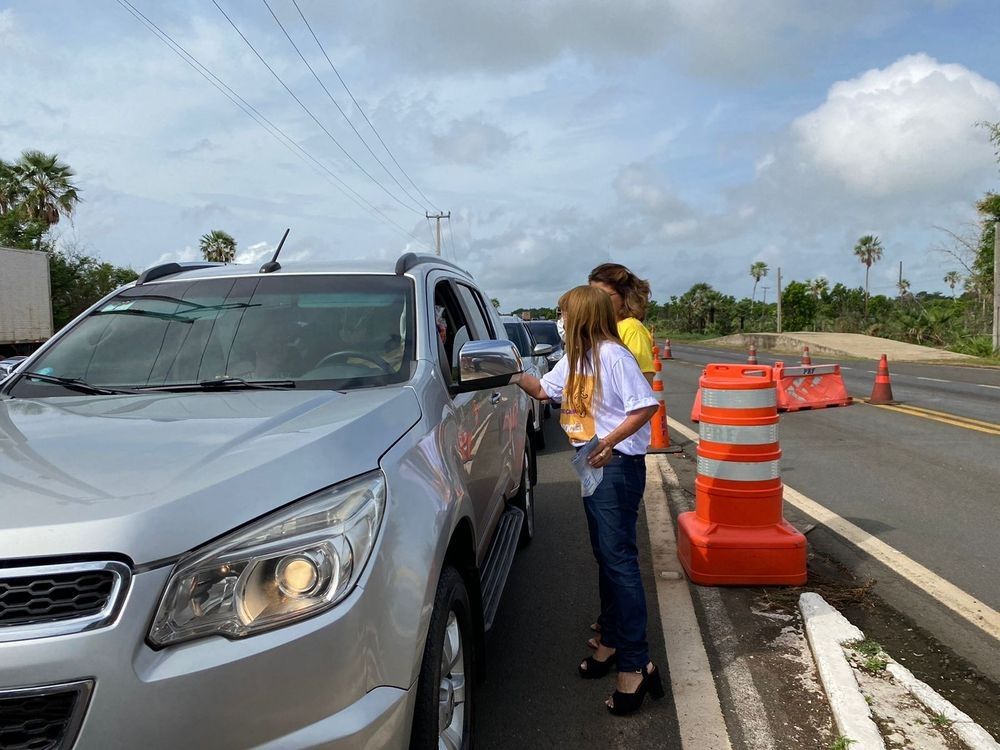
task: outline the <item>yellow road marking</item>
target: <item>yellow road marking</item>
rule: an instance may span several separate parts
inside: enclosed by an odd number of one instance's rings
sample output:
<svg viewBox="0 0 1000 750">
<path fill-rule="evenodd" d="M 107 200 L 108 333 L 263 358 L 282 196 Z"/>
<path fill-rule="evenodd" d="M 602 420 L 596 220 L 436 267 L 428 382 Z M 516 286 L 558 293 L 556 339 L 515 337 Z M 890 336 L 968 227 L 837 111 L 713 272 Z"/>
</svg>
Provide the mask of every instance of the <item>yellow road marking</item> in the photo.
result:
<svg viewBox="0 0 1000 750">
<path fill-rule="evenodd" d="M 869 404 L 878 408 L 890 410 L 938 422 L 981 432 L 988 434 L 1000 436 L 1000 424 L 992 423 L 974 419 L 908 405 Z"/>
<path fill-rule="evenodd" d="M 797 508 L 887 566 L 928 594 L 950 610 L 995 639 L 1000 640 L 1000 613 L 884 542 L 820 504 L 786 485 L 784 487 L 784 499 Z M 698 434 L 668 416 L 668 425 L 693 442 L 698 442 Z"/>
</svg>

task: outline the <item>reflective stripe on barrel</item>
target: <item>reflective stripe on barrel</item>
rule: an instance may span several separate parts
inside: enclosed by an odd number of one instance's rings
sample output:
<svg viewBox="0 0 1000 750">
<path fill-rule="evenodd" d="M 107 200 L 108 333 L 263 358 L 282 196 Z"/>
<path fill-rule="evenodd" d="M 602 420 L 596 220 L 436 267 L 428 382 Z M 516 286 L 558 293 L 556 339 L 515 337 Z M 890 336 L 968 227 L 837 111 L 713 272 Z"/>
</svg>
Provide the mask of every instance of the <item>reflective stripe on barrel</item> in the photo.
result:
<svg viewBox="0 0 1000 750">
<path fill-rule="evenodd" d="M 779 464 L 778 460 L 749 462 L 725 461 L 698 456 L 697 463 L 697 471 L 699 475 L 716 479 L 735 481 L 765 481 L 779 478 Z"/>
<path fill-rule="evenodd" d="M 771 407 L 776 407 L 776 393 L 773 387 L 769 388 L 740 390 L 725 390 L 706 388 L 701 389 L 702 406 L 722 408 L 745 409 L 753 409 Z"/>
<path fill-rule="evenodd" d="M 700 440 L 735 445 L 759 445 L 777 443 L 778 439 L 778 424 L 751 426 L 723 425 L 702 421 L 699 426 Z"/>
</svg>

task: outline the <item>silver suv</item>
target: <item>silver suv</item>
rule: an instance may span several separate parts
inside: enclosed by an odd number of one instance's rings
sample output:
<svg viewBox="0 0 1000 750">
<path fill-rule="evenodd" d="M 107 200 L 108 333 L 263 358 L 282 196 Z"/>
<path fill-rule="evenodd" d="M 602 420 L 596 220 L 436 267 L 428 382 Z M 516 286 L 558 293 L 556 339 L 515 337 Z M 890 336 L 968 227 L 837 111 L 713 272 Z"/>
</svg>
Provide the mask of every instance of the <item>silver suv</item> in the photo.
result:
<svg viewBox="0 0 1000 750">
<path fill-rule="evenodd" d="M 470 747 L 484 646 L 516 548 L 533 536 L 533 460 L 527 398 L 514 383 L 522 365 L 492 305 L 467 273 L 441 260 L 406 254 L 391 269 L 267 263 L 262 269 L 200 264 L 158 266 L 91 308 L 43 346 L 0 390 L 0 747 L 107 749 Z"/>
</svg>

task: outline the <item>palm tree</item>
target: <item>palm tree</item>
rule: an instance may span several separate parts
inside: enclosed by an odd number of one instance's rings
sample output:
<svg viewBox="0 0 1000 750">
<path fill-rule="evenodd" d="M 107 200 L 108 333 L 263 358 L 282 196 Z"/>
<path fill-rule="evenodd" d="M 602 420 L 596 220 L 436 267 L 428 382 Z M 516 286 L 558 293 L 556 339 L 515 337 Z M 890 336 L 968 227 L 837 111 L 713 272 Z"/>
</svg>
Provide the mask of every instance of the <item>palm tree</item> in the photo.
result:
<svg viewBox="0 0 1000 750">
<path fill-rule="evenodd" d="M 200 249 L 206 261 L 213 262 L 229 263 L 233 262 L 236 252 L 236 240 L 223 230 L 214 230 L 200 237 Z"/>
<path fill-rule="evenodd" d="M 22 192 L 19 180 L 13 164 L 0 160 L 0 215 L 4 215 L 13 210 L 18 206 Z"/>
<path fill-rule="evenodd" d="M 758 284 L 762 278 L 766 277 L 769 269 L 767 264 L 761 261 L 757 261 L 751 264 L 749 273 L 754 279 L 754 285 L 752 295 L 752 303 L 755 299 L 755 293 Z"/>
<path fill-rule="evenodd" d="M 897 288 L 899 292 L 899 296 L 902 300 L 908 294 L 910 287 L 910 282 L 904 278 L 900 278 L 897 284 Z"/>
<path fill-rule="evenodd" d="M 952 292 L 953 300 L 955 299 L 955 293 L 954 291 L 956 286 L 961 280 L 960 274 L 956 271 L 953 270 L 946 273 L 943 279 L 949 286 Z"/>
<path fill-rule="evenodd" d="M 32 150 L 23 152 L 19 160 L 12 167 L 21 191 L 19 203 L 24 208 L 26 217 L 30 220 L 43 223 L 47 227 L 59 222 L 60 216 L 70 217 L 80 200 L 77 187 L 70 180 L 76 175 L 67 164 L 60 162 L 57 155 Z"/>
<path fill-rule="evenodd" d="M 823 294 L 827 293 L 829 289 L 829 281 L 824 277 L 817 277 L 817 278 L 805 281 L 808 287 L 810 292 L 815 299 L 819 300 Z"/>
<path fill-rule="evenodd" d="M 865 289 L 865 312 L 866 316 L 868 312 L 869 294 L 869 275 L 870 269 L 873 263 L 881 259 L 884 249 L 878 237 L 870 234 L 861 237 L 856 244 L 854 248 L 854 254 L 866 266 Z"/>
</svg>

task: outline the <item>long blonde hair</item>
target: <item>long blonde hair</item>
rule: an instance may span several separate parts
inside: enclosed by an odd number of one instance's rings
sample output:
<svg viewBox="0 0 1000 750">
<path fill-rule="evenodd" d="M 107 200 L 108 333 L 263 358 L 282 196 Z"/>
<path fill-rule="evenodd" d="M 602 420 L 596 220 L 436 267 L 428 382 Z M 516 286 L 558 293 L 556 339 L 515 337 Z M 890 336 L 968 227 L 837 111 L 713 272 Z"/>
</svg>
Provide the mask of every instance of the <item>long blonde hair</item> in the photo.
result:
<svg viewBox="0 0 1000 750">
<path fill-rule="evenodd" d="M 586 415 L 585 395 L 582 391 L 584 383 L 583 375 L 593 375 L 593 391 L 591 404 L 599 401 L 602 393 L 599 347 L 603 342 L 621 343 L 617 330 L 616 315 L 610 296 L 596 287 L 578 286 L 563 294 L 558 301 L 559 308 L 565 319 L 565 339 L 568 370 L 564 391 L 568 396 L 573 407 L 581 416 Z"/>
</svg>

